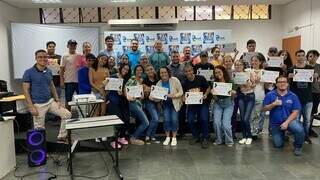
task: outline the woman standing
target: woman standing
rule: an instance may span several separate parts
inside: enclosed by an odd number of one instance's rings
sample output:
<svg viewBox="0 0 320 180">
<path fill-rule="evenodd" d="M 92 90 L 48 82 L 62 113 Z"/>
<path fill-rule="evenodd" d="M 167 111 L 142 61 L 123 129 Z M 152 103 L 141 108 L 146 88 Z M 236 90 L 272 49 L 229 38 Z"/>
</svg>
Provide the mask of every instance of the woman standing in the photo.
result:
<svg viewBox="0 0 320 180">
<path fill-rule="evenodd" d="M 127 145 L 129 143 L 126 139 L 126 133 L 129 128 L 130 121 L 129 104 L 129 103 L 126 97 L 125 98 L 124 88 L 121 89 L 123 90 L 117 91 L 109 91 L 108 94 L 109 105 L 107 113 L 109 115 L 116 115 L 125 123 L 120 127 L 119 131 L 119 135 L 118 142 L 123 145 Z M 111 75 L 111 78 L 114 78 L 123 79 L 123 87 L 129 79 L 130 77 L 130 71 L 131 73 L 130 66 L 127 64 L 120 64 L 119 71 L 119 72 L 113 75 Z M 114 149 L 115 147 L 115 142 L 112 142 L 111 145 Z"/>
<path fill-rule="evenodd" d="M 250 124 L 251 116 L 252 111 L 254 106 L 255 100 L 254 88 L 255 86 L 254 82 L 248 80 L 247 84 L 243 85 L 239 85 L 238 89 L 237 90 L 238 103 L 239 103 L 240 116 L 243 129 L 243 138 L 238 142 L 241 144 L 245 144 L 250 145 L 252 142 L 252 137 Z M 244 72 L 245 63 L 241 60 L 237 60 L 236 64 L 240 63 L 243 68 L 241 72 Z"/>
<path fill-rule="evenodd" d="M 149 126 L 146 133 L 146 139 L 145 137 L 146 143 L 146 144 L 150 144 L 151 142 L 158 143 L 158 141 L 155 137 L 156 130 L 157 130 L 159 115 L 157 108 L 157 104 L 159 104 L 153 98 L 149 96 L 151 91 L 151 86 L 157 84 L 158 80 L 157 76 L 153 67 L 151 64 L 147 64 L 146 67 L 146 77 L 143 81 L 144 91 L 145 97 L 144 106 L 145 104 L 145 109 L 149 115 L 151 119 L 150 118 Z"/>
<path fill-rule="evenodd" d="M 104 99 L 106 98 L 106 93 L 104 88 L 105 86 L 103 82 L 106 78 L 110 76 L 109 73 L 109 69 L 107 68 L 108 60 L 107 56 L 103 54 L 99 54 L 97 58 L 98 60 L 93 65 L 89 72 L 89 78 L 92 89 L 92 90 L 95 94 L 97 98 Z M 95 116 L 104 116 L 106 111 L 106 104 L 104 103 L 102 103 L 95 113 Z"/>
<path fill-rule="evenodd" d="M 211 52 L 213 56 L 213 60 L 212 58 L 211 63 L 215 66 L 221 65 L 222 64 L 222 60 L 219 58 L 221 58 L 220 55 L 221 57 L 221 52 L 219 47 L 216 46 L 212 48 Z"/>
<path fill-rule="evenodd" d="M 283 57 L 284 63 L 283 70 L 284 74 L 287 74 L 287 70 L 293 66 L 291 57 L 288 51 L 284 50 L 280 50 L 278 53 L 278 56 Z"/>
<path fill-rule="evenodd" d="M 121 57 L 120 64 L 125 64 L 129 65 L 129 58 L 127 54 L 123 54 Z"/>
<path fill-rule="evenodd" d="M 93 64 L 97 61 L 96 57 L 92 54 L 88 54 L 86 57 L 86 65 L 83 67 L 79 69 L 78 74 L 78 82 L 79 94 L 90 94 L 91 92 L 91 86 L 89 78 L 89 71 Z"/>
<path fill-rule="evenodd" d="M 166 138 L 162 145 L 168 146 L 171 141 L 171 146 L 175 146 L 177 145 L 177 141 L 176 136 L 178 128 L 178 112 L 180 109 L 182 104 L 181 99 L 181 98 L 183 94 L 183 90 L 180 82 L 177 78 L 173 77 L 171 77 L 171 73 L 169 69 L 166 67 L 161 67 L 159 70 L 159 75 L 160 79 L 157 85 L 168 89 L 168 96 L 167 100 L 163 101 L 164 121 L 164 130 L 166 134 Z M 170 136 L 171 131 L 172 133 L 172 141 L 170 137 Z"/>
<path fill-rule="evenodd" d="M 142 108 L 142 98 L 144 97 L 138 98 L 129 97 L 125 91 L 127 98 L 129 102 L 129 107 L 130 113 L 134 116 L 136 120 L 140 121 L 139 125 L 135 131 L 131 136 L 130 141 L 131 144 L 138 145 L 144 145 L 145 142 L 139 139 L 138 138 L 142 136 L 143 132 L 145 131 L 149 124 L 147 117 Z M 129 79 L 125 86 L 127 87 L 131 86 L 135 86 L 142 85 L 142 74 L 144 73 L 144 69 L 141 65 L 137 65 L 134 69 L 134 73 L 135 75 Z"/>
<path fill-rule="evenodd" d="M 109 56 L 108 61 L 108 67 L 110 71 L 110 75 L 113 75 L 117 73 L 118 71 L 118 69 L 116 67 L 115 57 L 111 56 Z"/>
<path fill-rule="evenodd" d="M 219 145 L 223 143 L 224 142 L 227 146 L 232 147 L 234 143 L 232 134 L 231 121 L 232 114 L 233 110 L 233 106 L 232 97 L 230 96 L 224 96 L 218 95 L 217 97 L 216 95 L 216 100 L 213 111 L 214 123 L 214 127 L 216 135 L 216 140 L 214 143 L 215 145 Z M 220 65 L 215 67 L 214 75 L 215 77 L 215 81 L 217 82 L 228 83 L 232 83 L 227 71 L 225 67 Z M 235 91 L 232 91 L 232 96 L 235 95 Z M 222 139 L 224 134 L 224 140 Z M 214 88 L 211 90 L 214 91 Z"/>
<path fill-rule="evenodd" d="M 87 42 L 84 42 L 82 46 L 83 50 L 82 52 L 83 52 L 82 56 L 81 54 L 76 64 L 78 68 L 80 68 L 86 65 L 87 61 L 86 63 L 86 56 L 91 53 L 92 47 L 91 43 Z"/>
</svg>

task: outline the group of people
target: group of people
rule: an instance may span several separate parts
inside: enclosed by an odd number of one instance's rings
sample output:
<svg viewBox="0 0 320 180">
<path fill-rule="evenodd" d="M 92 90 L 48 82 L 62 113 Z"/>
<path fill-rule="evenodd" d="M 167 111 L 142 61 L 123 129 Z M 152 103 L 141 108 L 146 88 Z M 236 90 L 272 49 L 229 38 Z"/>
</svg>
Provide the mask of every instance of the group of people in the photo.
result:
<svg viewBox="0 0 320 180">
<path fill-rule="evenodd" d="M 270 110 L 269 119 L 269 129 L 275 146 L 281 148 L 285 141 L 285 131 L 290 130 L 294 137 L 294 153 L 300 156 L 303 143 L 311 143 L 309 136 L 318 136 L 311 128 L 313 115 L 317 114 L 317 109 L 319 104 L 320 86 L 318 79 L 320 71 L 320 65 L 316 63 L 320 53 L 314 49 L 306 52 L 300 49 L 295 53 L 296 59 L 296 65 L 292 63 L 289 52 L 283 50 L 279 51 L 274 47 L 269 48 L 268 57 L 279 56 L 284 60 L 282 67 L 269 67 L 263 54 L 258 52 L 249 59 L 245 60 L 245 53 L 237 60 L 238 50 L 233 56 L 224 54 L 218 46 L 205 50 L 193 57 L 189 46 L 184 47 L 182 56 L 178 51 L 171 51 L 169 56 L 163 49 L 162 41 L 156 41 L 154 46 L 155 52 L 149 56 L 140 52 L 138 40 L 131 40 L 131 48 L 120 57 L 117 57 L 113 47 L 114 39 L 108 35 L 105 39 L 106 49 L 102 50 L 97 56 L 91 53 L 92 48 L 89 42 L 83 43 L 83 54 L 76 53 L 77 45 L 76 40 L 69 40 L 67 44 L 68 52 L 61 57 L 55 53 L 55 42 L 51 41 L 47 43 L 47 50 L 39 50 L 35 52 L 36 65 L 25 71 L 23 78 L 23 88 L 28 108 L 34 118 L 34 128 L 44 128 L 45 113 L 50 112 L 62 118 L 58 141 L 67 142 L 67 134 L 65 128 L 65 120 L 71 118 L 70 108 L 68 104 L 72 99 L 74 93 L 81 94 L 93 94 L 106 101 L 95 111 L 95 116 L 112 115 L 117 115 L 125 124 L 119 128 L 119 137 L 117 141 L 123 145 L 130 144 L 141 145 L 160 142 L 156 135 L 161 112 L 163 113 L 163 127 L 166 137 L 162 145 L 176 146 L 178 130 L 182 136 L 188 127 L 192 134 L 192 139 L 188 142 L 192 145 L 200 143 L 202 148 L 208 148 L 210 136 L 209 129 L 210 111 L 212 113 L 215 138 L 214 145 L 224 145 L 232 147 L 237 139 L 236 132 L 241 129 L 243 134 L 237 143 L 250 145 L 263 130 L 266 112 Z M 314 82 L 296 82 L 292 80 L 294 69 L 314 69 Z M 214 91 L 213 82 L 232 83 L 231 96 L 215 95 Z M 118 78 L 123 79 L 123 88 L 118 91 L 105 91 L 106 78 Z M 167 100 L 156 99 L 150 96 L 151 86 L 160 86 L 168 90 Z M 185 104 L 186 92 L 203 92 L 202 104 Z M 274 71 L 279 71 L 279 76 L 274 83 L 261 82 L 262 69 Z M 139 98 L 130 97 L 125 90 L 127 86 L 143 85 L 143 96 Z M 249 73 L 250 77 L 246 84 L 234 84 L 234 73 L 245 72 Z M 197 74 L 198 70 L 213 70 L 211 81 Z M 256 42 L 252 39 L 247 42 L 247 53 L 254 53 L 256 48 Z M 61 88 L 65 89 L 65 109 L 60 101 Z M 237 127 L 238 115 L 238 109 L 240 114 L 241 127 Z M 133 128 L 129 117 L 134 117 L 136 123 Z M 129 129 L 134 129 L 129 135 Z M 115 148 L 115 142 L 110 143 Z M 208 56 L 210 50 L 212 57 Z"/>
</svg>

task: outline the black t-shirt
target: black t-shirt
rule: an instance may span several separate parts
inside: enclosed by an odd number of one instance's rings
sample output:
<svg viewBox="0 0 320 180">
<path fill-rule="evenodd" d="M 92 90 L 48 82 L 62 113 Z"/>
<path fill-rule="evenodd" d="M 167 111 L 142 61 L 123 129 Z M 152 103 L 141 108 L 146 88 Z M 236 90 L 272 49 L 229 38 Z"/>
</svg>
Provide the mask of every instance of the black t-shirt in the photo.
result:
<svg viewBox="0 0 320 180">
<path fill-rule="evenodd" d="M 209 63 L 204 63 L 206 64 L 199 63 L 200 64 L 196 64 L 194 67 L 194 72 L 196 75 L 197 71 L 198 70 L 214 70 L 214 68 L 213 64 Z"/>
<path fill-rule="evenodd" d="M 60 87 L 60 75 L 53 75 L 53 82 L 55 86 L 56 87 Z M 53 59 L 58 61 L 57 62 L 60 66 L 61 62 L 61 56 L 56 54 L 53 55 L 48 57 L 49 59 Z"/>
<path fill-rule="evenodd" d="M 183 93 L 192 91 L 194 89 L 198 89 L 194 91 L 200 92 L 203 92 L 204 95 L 206 91 L 209 86 L 209 85 L 205 78 L 201 76 L 197 75 L 195 75 L 195 79 L 192 81 L 186 79 L 182 86 L 183 86 L 183 91 L 185 92 Z M 211 98 L 211 97 L 210 93 L 207 98 L 203 103 L 209 103 Z"/>
<path fill-rule="evenodd" d="M 290 90 L 296 94 L 298 96 L 301 103 L 302 104 L 309 103 L 307 102 L 312 102 L 312 83 L 310 82 L 293 82 L 292 78 L 291 80 L 290 78 Z M 296 69 L 313 69 L 313 67 L 309 65 L 306 65 L 302 68 L 300 68 L 296 66 L 294 66 L 288 69 L 288 73 L 293 73 L 293 70 Z"/>
<path fill-rule="evenodd" d="M 155 77 L 155 81 L 152 81 L 147 78 L 144 78 L 142 84 L 147 85 L 145 86 L 151 87 L 152 85 L 156 85 L 158 81 L 157 77 L 156 79 Z"/>
</svg>

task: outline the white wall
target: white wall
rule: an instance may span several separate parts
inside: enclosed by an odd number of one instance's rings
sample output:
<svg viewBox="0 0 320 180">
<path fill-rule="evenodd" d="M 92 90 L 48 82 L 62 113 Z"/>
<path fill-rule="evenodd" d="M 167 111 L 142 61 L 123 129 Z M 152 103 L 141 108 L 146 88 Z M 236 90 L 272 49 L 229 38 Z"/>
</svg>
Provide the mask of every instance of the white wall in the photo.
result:
<svg viewBox="0 0 320 180">
<path fill-rule="evenodd" d="M 288 4 L 283 7 L 283 15 L 282 19 L 283 25 L 282 27 L 283 37 L 301 36 L 301 48 L 305 50 L 316 49 L 320 50 L 320 44 L 319 40 L 320 36 L 320 0 L 304 0 L 302 1 L 296 0 Z M 300 27 L 300 30 L 294 30 L 294 27 Z"/>
</svg>

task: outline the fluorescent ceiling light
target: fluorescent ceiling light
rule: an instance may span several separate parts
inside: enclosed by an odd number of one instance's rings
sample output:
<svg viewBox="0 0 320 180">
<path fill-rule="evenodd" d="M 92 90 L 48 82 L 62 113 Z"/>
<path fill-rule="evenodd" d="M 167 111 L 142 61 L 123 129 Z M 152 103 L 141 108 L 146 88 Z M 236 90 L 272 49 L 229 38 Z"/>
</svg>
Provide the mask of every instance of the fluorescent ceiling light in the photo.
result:
<svg viewBox="0 0 320 180">
<path fill-rule="evenodd" d="M 32 0 L 32 3 L 62 3 L 62 1 L 60 0 Z"/>
<path fill-rule="evenodd" d="M 205 0 L 183 0 L 187 2 L 198 1 L 207 1 Z"/>
<path fill-rule="evenodd" d="M 111 0 L 111 2 L 118 3 L 131 2 L 136 2 L 136 0 Z"/>
</svg>

